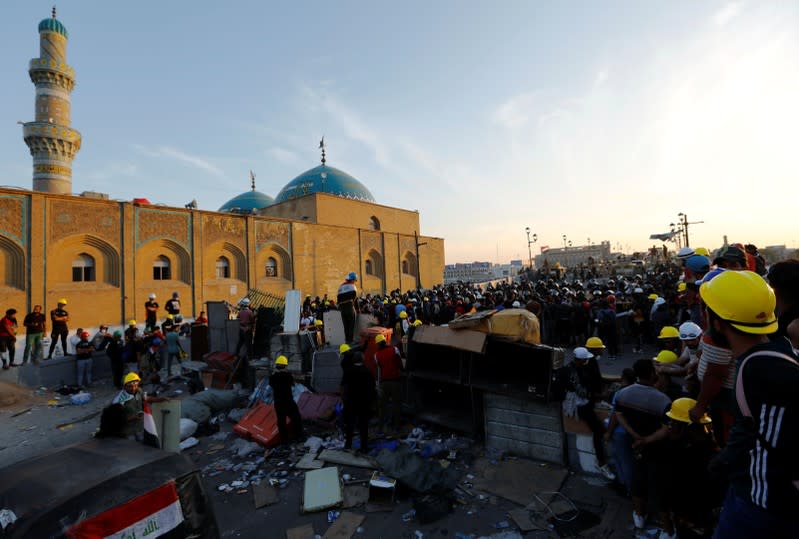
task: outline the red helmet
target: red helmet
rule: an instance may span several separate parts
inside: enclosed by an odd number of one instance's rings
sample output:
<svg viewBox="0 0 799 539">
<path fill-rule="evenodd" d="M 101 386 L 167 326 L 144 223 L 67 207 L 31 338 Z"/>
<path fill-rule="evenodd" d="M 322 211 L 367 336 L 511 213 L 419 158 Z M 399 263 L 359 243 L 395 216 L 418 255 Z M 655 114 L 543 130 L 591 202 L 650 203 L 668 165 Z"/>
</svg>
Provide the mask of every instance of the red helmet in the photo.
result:
<svg viewBox="0 0 799 539">
<path fill-rule="evenodd" d="M 87 332 L 85 331 L 81 333 L 81 337 L 88 337 L 91 335 Z"/>
</svg>

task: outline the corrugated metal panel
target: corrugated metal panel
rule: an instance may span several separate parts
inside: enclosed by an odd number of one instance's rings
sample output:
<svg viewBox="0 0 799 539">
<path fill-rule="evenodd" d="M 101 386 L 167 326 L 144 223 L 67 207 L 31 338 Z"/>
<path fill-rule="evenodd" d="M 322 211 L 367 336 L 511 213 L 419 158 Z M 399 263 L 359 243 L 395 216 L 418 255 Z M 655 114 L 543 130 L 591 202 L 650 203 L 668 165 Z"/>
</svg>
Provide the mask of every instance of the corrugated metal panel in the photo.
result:
<svg viewBox="0 0 799 539">
<path fill-rule="evenodd" d="M 332 349 L 318 350 L 313 354 L 312 371 L 312 385 L 314 390 L 319 392 L 332 393 L 338 392 L 342 376 L 342 372 L 340 364 L 340 357 L 337 351 Z"/>
<path fill-rule="evenodd" d="M 484 399 L 486 447 L 499 449 L 523 456 L 560 464 L 564 464 L 564 438 L 560 403 L 549 404 L 489 393 L 485 393 Z"/>
</svg>

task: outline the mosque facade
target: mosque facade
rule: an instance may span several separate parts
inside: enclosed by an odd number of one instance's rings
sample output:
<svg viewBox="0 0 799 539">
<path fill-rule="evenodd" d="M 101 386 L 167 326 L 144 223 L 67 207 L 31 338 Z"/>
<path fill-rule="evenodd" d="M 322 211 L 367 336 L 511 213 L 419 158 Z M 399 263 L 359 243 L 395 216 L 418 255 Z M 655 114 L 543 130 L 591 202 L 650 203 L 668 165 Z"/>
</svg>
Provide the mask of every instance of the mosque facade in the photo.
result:
<svg viewBox="0 0 799 539">
<path fill-rule="evenodd" d="M 72 161 L 80 147 L 81 135 L 71 127 L 69 95 L 75 83 L 74 70 L 66 64 L 67 30 L 54 15 L 39 24 L 40 57 L 30 61 L 29 72 L 36 89 L 36 120 L 23 124 L 23 137 L 33 156 L 33 190 L 0 187 L 0 308 L 29 312 L 35 304 L 49 312 L 61 297 L 67 299 L 71 328 L 123 323 L 130 319 L 143 319 L 148 294 L 155 293 L 162 307 L 175 291 L 180 295 L 183 315 L 196 317 L 208 301 L 237 301 L 253 288 L 282 296 L 289 289 L 299 289 L 303 295 L 334 295 L 346 273 L 357 271 L 363 293 L 382 294 L 395 289 L 406 290 L 443 282 L 444 239 L 420 235 L 419 213 L 378 204 L 365 185 L 345 172 L 326 164 L 323 151 L 322 164 L 296 176 L 273 198 L 256 190 L 254 179 L 250 190 L 228 201 L 215 211 L 154 205 L 145 199 L 118 202 L 98 192 L 72 196 Z"/>
</svg>

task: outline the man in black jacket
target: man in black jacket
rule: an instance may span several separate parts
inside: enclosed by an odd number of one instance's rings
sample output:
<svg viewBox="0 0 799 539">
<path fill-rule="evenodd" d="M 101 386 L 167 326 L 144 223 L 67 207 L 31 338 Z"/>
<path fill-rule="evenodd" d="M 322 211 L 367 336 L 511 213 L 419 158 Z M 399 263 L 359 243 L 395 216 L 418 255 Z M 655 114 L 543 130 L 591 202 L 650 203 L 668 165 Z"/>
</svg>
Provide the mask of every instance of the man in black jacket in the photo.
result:
<svg viewBox="0 0 799 539">
<path fill-rule="evenodd" d="M 352 364 L 344 369 L 342 384 L 342 391 L 344 407 L 344 418 L 346 435 L 345 448 L 351 450 L 356 420 L 358 425 L 361 442 L 359 451 L 364 453 L 368 452 L 368 427 L 372 409 L 376 394 L 375 381 L 370 370 L 364 366 L 364 356 L 362 352 L 357 351 L 352 354 Z"/>
</svg>

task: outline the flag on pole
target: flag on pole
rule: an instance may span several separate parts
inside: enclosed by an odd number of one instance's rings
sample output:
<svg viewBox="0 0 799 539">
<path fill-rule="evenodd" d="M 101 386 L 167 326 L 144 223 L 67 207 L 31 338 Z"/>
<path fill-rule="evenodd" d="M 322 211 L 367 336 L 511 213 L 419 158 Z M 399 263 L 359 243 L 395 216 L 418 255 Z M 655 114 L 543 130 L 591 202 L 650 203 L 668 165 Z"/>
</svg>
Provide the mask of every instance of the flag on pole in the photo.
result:
<svg viewBox="0 0 799 539">
<path fill-rule="evenodd" d="M 157 448 L 160 448 L 160 444 L 155 422 L 152 413 L 152 411 L 148 402 L 145 397 L 143 404 L 143 410 L 144 414 L 143 418 L 144 434 L 143 444 Z"/>
</svg>

